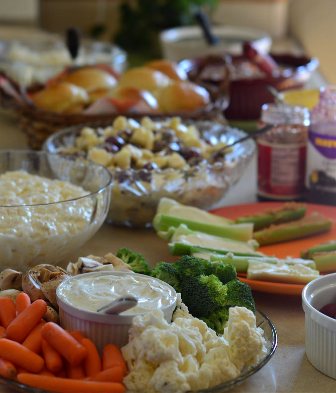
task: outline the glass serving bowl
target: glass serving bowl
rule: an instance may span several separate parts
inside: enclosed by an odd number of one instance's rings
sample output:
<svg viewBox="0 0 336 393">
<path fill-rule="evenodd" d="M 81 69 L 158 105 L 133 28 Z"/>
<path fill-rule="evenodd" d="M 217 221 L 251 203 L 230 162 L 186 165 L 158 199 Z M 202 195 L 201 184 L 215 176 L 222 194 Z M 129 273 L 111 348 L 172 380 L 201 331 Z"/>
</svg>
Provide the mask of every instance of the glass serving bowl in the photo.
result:
<svg viewBox="0 0 336 393">
<path fill-rule="evenodd" d="M 113 169 L 111 173 L 113 178 L 111 204 L 107 219 L 109 223 L 131 227 L 151 227 L 159 200 L 163 197 L 173 198 L 181 203 L 194 206 L 208 210 L 220 201 L 229 189 L 242 175 L 247 165 L 255 152 L 255 143 L 250 139 L 232 146 L 234 147 L 213 164 L 204 160 L 199 164 L 189 168 L 177 169 L 172 168 L 162 169 Z M 229 127 L 221 123 L 213 121 L 195 121 L 191 122 L 185 121 L 184 124 L 193 124 L 199 131 L 202 139 L 211 140 L 212 144 L 221 143 L 228 144 L 246 135 L 243 131 Z M 60 153 L 65 149 L 74 147 L 76 139 L 81 132 L 82 126 L 68 128 L 58 132 L 49 137 L 42 148 L 51 153 Z M 99 129 L 97 124 L 92 126 L 98 133 Z M 100 125 L 100 129 L 106 125 Z"/>
<path fill-rule="evenodd" d="M 68 257 L 77 250 L 96 233 L 103 223 L 106 217 L 110 201 L 110 193 L 111 175 L 105 167 L 89 162 L 80 161 L 75 159 L 70 160 L 58 155 L 24 150 L 0 151 L 0 270 L 10 268 L 23 271 L 34 265 L 41 263 L 54 264 L 60 264 L 68 262 Z M 66 185 L 70 183 L 71 191 L 75 185 L 76 195 L 73 191 L 63 192 L 51 188 L 60 183 L 54 181 L 50 188 L 44 184 L 38 187 L 38 182 L 31 188 L 32 178 L 25 180 L 13 179 L 10 183 L 19 189 L 11 204 L 9 190 L 8 181 L 4 182 L 1 176 L 18 170 L 21 177 L 23 172 L 49 179 L 63 181 Z M 27 204 L 17 204 L 17 197 L 18 193 L 21 198 Z M 64 189 L 63 182 L 60 186 Z"/>
<path fill-rule="evenodd" d="M 267 352 L 265 357 L 256 365 L 242 372 L 241 375 L 236 378 L 211 388 L 199 391 L 189 392 L 187 393 L 220 393 L 225 392 L 233 388 L 243 382 L 251 376 L 258 372 L 263 367 L 267 364 L 274 354 L 277 347 L 277 332 L 272 322 L 266 315 L 259 311 L 256 311 L 256 320 L 257 326 L 263 329 L 265 338 L 267 343 Z M 41 393 L 47 393 L 43 390 L 34 388 L 0 377 L 0 384 L 6 385 L 11 391 L 16 392 Z"/>
<path fill-rule="evenodd" d="M 0 71 L 2 71 L 21 86 L 28 87 L 37 84 L 43 84 L 49 79 L 65 69 L 65 67 L 72 66 L 102 64 L 108 64 L 118 72 L 122 72 L 126 68 L 127 62 L 127 57 L 126 52 L 114 45 L 108 43 L 96 41 L 82 40 L 78 55 L 75 60 L 72 60 L 68 50 L 61 39 L 49 38 L 38 40 L 4 40 L 0 41 Z"/>
</svg>

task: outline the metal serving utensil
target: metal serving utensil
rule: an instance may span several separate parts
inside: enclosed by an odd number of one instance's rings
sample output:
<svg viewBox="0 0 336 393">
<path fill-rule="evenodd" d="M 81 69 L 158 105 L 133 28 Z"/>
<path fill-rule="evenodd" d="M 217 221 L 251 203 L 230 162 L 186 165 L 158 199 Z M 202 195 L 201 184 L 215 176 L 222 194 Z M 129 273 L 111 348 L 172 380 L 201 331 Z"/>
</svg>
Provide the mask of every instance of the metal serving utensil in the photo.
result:
<svg viewBox="0 0 336 393">
<path fill-rule="evenodd" d="M 117 315 L 123 312 L 136 306 L 138 302 L 137 298 L 136 298 L 132 296 L 124 296 L 126 297 L 121 297 L 103 306 L 97 310 L 97 312 L 114 315 Z"/>
<path fill-rule="evenodd" d="M 229 149 L 233 146 L 244 141 L 248 139 L 253 138 L 253 139 L 258 136 L 265 133 L 270 130 L 274 126 L 271 124 L 269 124 L 253 132 L 247 133 L 249 134 L 242 136 L 244 137 L 239 138 L 233 142 L 224 146 L 222 150 L 220 151 L 225 151 Z"/>
</svg>

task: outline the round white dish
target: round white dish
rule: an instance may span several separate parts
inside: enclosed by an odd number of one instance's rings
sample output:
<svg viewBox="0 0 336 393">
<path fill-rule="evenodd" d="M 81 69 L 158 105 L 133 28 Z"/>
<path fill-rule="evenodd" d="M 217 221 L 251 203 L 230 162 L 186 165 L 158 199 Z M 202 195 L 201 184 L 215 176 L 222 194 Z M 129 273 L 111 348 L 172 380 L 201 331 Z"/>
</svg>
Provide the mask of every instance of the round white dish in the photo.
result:
<svg viewBox="0 0 336 393">
<path fill-rule="evenodd" d="M 336 320 L 323 314 L 318 310 L 330 303 L 336 303 L 336 273 L 332 273 L 316 279 L 306 285 L 302 293 L 302 299 L 303 309 L 305 313 L 305 343 L 307 358 L 315 368 L 332 378 L 336 379 Z"/>
<path fill-rule="evenodd" d="M 173 28 L 162 31 L 160 35 L 160 42 L 164 58 L 175 61 L 187 58 L 193 58 L 210 54 L 227 53 L 237 55 L 242 54 L 242 43 L 245 41 L 252 41 L 257 50 L 263 53 L 267 53 L 270 49 L 272 43 L 272 39 L 267 33 L 251 28 L 232 26 L 213 26 L 212 33 L 220 39 L 219 44 L 212 46 L 208 45 L 204 38 L 200 27 L 196 26 L 186 26 Z"/>
</svg>

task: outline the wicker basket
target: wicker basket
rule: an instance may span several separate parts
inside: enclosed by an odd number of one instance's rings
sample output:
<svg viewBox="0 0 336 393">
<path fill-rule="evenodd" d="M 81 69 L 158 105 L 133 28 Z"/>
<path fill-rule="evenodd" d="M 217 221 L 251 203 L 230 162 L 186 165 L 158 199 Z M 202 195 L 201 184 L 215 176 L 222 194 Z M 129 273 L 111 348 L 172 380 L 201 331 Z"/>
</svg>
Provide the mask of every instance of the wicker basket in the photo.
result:
<svg viewBox="0 0 336 393">
<path fill-rule="evenodd" d="M 178 116 L 185 119 L 206 120 L 212 120 L 221 118 L 224 106 L 224 99 L 220 100 L 219 99 L 200 110 L 192 112 L 176 113 L 129 113 L 131 112 L 104 115 L 64 114 L 42 111 L 33 106 L 27 105 L 16 106 L 15 110 L 19 115 L 21 129 L 28 137 L 28 144 L 33 149 L 40 149 L 47 138 L 58 130 L 71 126 L 78 125 L 88 125 L 92 126 L 107 125 L 113 121 L 118 116 L 122 115 L 138 119 L 147 116 L 157 119 L 173 116 Z"/>
<path fill-rule="evenodd" d="M 215 99 L 210 91 L 211 101 L 208 105 L 201 109 L 193 112 L 167 113 L 136 113 L 128 112 L 112 114 L 89 115 L 87 114 L 60 114 L 55 112 L 45 111 L 34 106 L 27 96 L 25 91 L 4 74 L 0 74 L 0 104 L 3 108 L 10 109 L 19 115 L 19 123 L 22 130 L 28 137 L 28 144 L 33 149 L 40 149 L 47 138 L 58 130 L 72 126 L 79 125 L 92 125 L 96 126 L 109 124 L 118 116 L 122 115 L 138 119 L 147 116 L 157 119 L 173 116 L 178 116 L 185 119 L 206 120 L 211 120 L 221 118 L 224 108 L 228 104 L 223 96 L 217 95 Z"/>
</svg>

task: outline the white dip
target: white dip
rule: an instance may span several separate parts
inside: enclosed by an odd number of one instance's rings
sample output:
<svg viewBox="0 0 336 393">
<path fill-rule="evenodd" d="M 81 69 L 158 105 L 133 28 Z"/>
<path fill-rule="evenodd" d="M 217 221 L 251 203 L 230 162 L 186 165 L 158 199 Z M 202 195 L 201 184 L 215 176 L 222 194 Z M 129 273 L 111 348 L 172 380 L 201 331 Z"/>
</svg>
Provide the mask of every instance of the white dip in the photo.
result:
<svg viewBox="0 0 336 393">
<path fill-rule="evenodd" d="M 22 171 L 10 171 L 0 175 L 0 265 L 1 269 L 9 267 L 20 270 L 24 270 L 38 263 L 55 263 L 64 260 L 70 252 L 79 247 L 96 231 L 99 223 L 90 223 L 95 207 L 94 200 L 90 197 L 80 198 L 90 194 L 82 188 L 65 181 L 49 179 Z M 63 201 L 68 202 L 57 203 Z"/>
<path fill-rule="evenodd" d="M 85 274 L 77 276 L 62 283 L 59 289 L 59 296 L 72 306 L 79 309 L 93 312 L 113 301 L 118 298 L 132 295 L 138 299 L 138 304 L 131 309 L 123 312 L 122 315 L 134 315 L 165 308 L 175 302 L 176 298 L 176 294 L 174 290 L 163 282 L 153 278 L 130 273 L 125 275 L 103 274 L 94 275 L 90 274 Z"/>
</svg>

